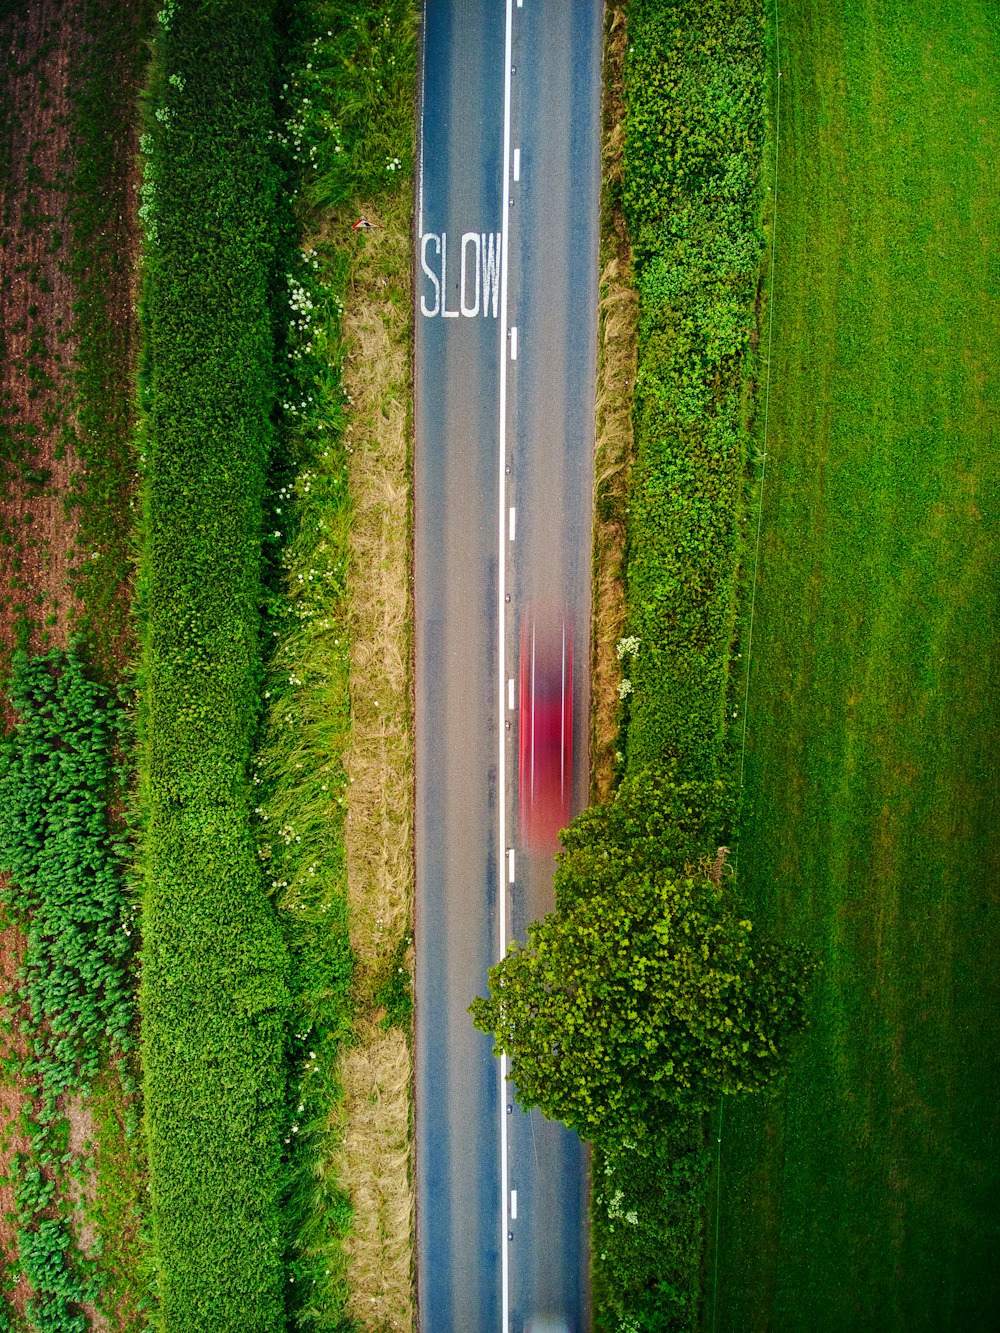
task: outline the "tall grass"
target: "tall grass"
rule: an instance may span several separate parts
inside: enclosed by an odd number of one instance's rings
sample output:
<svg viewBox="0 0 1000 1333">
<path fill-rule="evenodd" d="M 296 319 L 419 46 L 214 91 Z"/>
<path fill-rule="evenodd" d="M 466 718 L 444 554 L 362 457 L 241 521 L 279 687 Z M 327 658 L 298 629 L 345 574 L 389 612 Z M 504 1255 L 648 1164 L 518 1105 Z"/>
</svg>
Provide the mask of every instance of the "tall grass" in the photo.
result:
<svg viewBox="0 0 1000 1333">
<path fill-rule="evenodd" d="M 379 560 L 358 559 L 358 535 L 370 521 L 372 499 L 364 484 L 376 475 L 375 459 L 358 475 L 366 392 L 354 374 L 355 324 L 360 317 L 380 327 L 388 278 L 394 300 L 408 300 L 410 178 L 412 170 L 415 13 L 399 0 L 350 7 L 302 0 L 289 8 L 277 140 L 295 201 L 279 286 L 278 427 L 264 531 L 269 570 L 265 642 L 264 722 L 254 766 L 255 828 L 259 855 L 289 952 L 293 1013 L 284 1143 L 287 1156 L 286 1233 L 290 1256 L 289 1313 L 301 1329 L 343 1329 L 362 1310 L 365 1324 L 384 1316 L 385 1273 L 396 1290 L 401 1281 L 371 1208 L 378 1193 L 359 1187 L 357 1128 L 364 1119 L 374 1135 L 359 1151 L 370 1169 L 409 1146 L 408 1073 L 392 1094 L 391 1104 L 402 1108 L 402 1126 L 383 1133 L 387 1072 L 395 1082 L 406 1040 L 396 1023 L 408 1024 L 407 913 L 372 951 L 360 919 L 378 918 L 374 882 L 360 868 L 347 831 L 367 788 L 359 753 L 357 657 L 371 630 L 358 610 L 358 583 L 377 597 L 407 583 L 405 570 L 387 572 Z M 385 356 L 363 356 L 360 378 L 384 394 Z M 392 235 L 390 258 L 370 287 L 363 276 L 365 257 L 384 248 Z M 409 789 L 405 753 L 389 774 L 395 790 Z M 364 841 L 378 850 L 384 826 L 362 823 Z M 362 212 L 379 224 L 368 236 L 350 227 Z M 359 1271 L 358 1252 L 370 1255 L 375 1231 L 375 1273 Z M 403 1308 L 410 1299 L 410 1262 L 403 1254 Z M 391 334 L 409 358 L 406 325 Z M 390 725 L 394 716 L 389 695 L 379 692 Z"/>
</svg>

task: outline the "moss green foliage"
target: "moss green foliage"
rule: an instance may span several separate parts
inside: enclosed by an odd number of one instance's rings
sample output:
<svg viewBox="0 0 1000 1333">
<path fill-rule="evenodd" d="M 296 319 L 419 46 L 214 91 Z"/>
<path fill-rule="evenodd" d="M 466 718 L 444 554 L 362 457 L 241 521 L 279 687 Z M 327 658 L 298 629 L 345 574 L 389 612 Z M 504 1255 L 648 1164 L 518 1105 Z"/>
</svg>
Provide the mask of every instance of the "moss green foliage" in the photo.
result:
<svg viewBox="0 0 1000 1333">
<path fill-rule="evenodd" d="M 289 1308 L 298 1327 L 335 1327 L 346 1302 L 342 1238 L 351 1213 L 328 1164 L 340 1127 L 334 1113 L 341 1095 L 334 1064 L 353 1017 L 353 956 L 348 935 L 344 825 L 347 784 L 342 757 L 350 734 L 349 629 L 345 593 L 350 514 L 344 442 L 344 394 L 340 373 L 339 312 L 340 266 L 335 256 L 310 250 L 289 259 L 289 370 L 283 401 L 288 403 L 280 428 L 288 479 L 272 493 L 276 573 L 266 621 L 273 644 L 265 691 L 266 725 L 253 763 L 257 850 L 289 953 L 292 1007 L 288 1097 L 281 1131 L 288 1163 L 285 1223 L 290 1256 Z"/>
<path fill-rule="evenodd" d="M 374 988 L 373 1001 L 376 1007 L 384 1007 L 385 1013 L 379 1023 L 384 1028 L 399 1026 L 409 1033 L 412 1028 L 413 1005 L 412 978 L 407 964 L 413 940 L 409 932 L 404 932 L 400 937 L 394 950 L 387 957 L 381 978 Z"/>
<path fill-rule="evenodd" d="M 141 1097 L 139 1056 L 137 1048 L 118 1061 L 107 1063 L 93 1082 L 87 1106 L 93 1118 L 96 1159 L 92 1190 L 93 1198 L 86 1211 L 100 1239 L 95 1257 L 96 1281 L 100 1288 L 94 1302 L 118 1333 L 144 1333 L 155 1313 L 155 1303 L 150 1289 L 156 1286 L 149 1235 L 150 1221 L 146 1186 L 148 1174 L 141 1124 Z"/>
<path fill-rule="evenodd" d="M 778 923 L 810 942 L 826 963 L 814 997 L 812 1029 L 795 1053 L 782 1097 L 725 1107 L 717 1256 L 710 1248 L 706 1275 L 718 1294 L 715 1327 L 938 1329 L 989 1327 L 1000 1309 L 997 1069 L 1000 1065 L 996 999 L 1000 987 L 997 654 L 1000 380 L 1000 199 L 987 165 L 1000 159 L 1000 47 L 995 4 L 974 0 L 931 7 L 821 2 L 780 6 L 781 98 L 770 417 L 747 725 L 747 802 L 739 848 L 741 882 L 756 920 Z"/>
<path fill-rule="evenodd" d="M 628 630 L 642 645 L 632 668 L 627 733 L 627 765 L 634 770 L 676 755 L 688 773 L 712 777 L 725 732 L 725 702 L 734 619 L 747 435 L 745 413 L 747 368 L 761 251 L 759 174 L 764 130 L 762 6 L 760 0 L 632 0 L 628 9 L 629 50 L 625 74 L 627 104 L 623 204 L 633 245 L 635 278 L 640 298 L 638 362 L 634 409 L 635 455 L 631 481 L 627 572 Z"/>
<path fill-rule="evenodd" d="M 282 933 L 266 893 L 250 826 L 250 757 L 258 703 L 262 500 L 271 433 L 273 340 L 268 300 L 274 254 L 276 169 L 272 161 L 272 32 L 269 6 L 236 0 L 203 5 L 179 2 L 160 9 L 144 147 L 146 248 L 143 302 L 143 524 L 139 615 L 142 639 L 140 769 L 143 893 L 142 1051 L 154 1245 L 163 1329 L 271 1332 L 284 1326 L 281 1148 L 288 962 Z"/>
<path fill-rule="evenodd" d="M 803 1027 L 804 984 L 810 969 L 803 953 L 751 940 L 752 923 L 740 914 L 731 889 L 709 878 L 707 864 L 687 870 L 681 848 L 690 838 L 689 827 L 717 802 L 715 791 L 644 774 L 622 783 L 611 805 L 592 807 L 565 834 L 555 879 L 556 911 L 529 926 L 526 946 L 515 943 L 489 975 L 491 997 L 471 1006 L 477 1028 L 496 1034 L 497 1053 L 508 1053 L 519 1102 L 527 1109 L 536 1106 L 589 1139 L 645 1141 L 684 1118 L 709 1110 L 721 1094 L 759 1090 L 778 1072 L 787 1040 Z"/>
<path fill-rule="evenodd" d="M 296 70 L 286 134 L 288 143 L 311 167 L 303 182 L 307 202 L 321 209 L 335 209 L 360 201 L 372 202 L 412 178 L 414 157 L 414 108 L 418 6 L 411 0 L 362 0 L 347 7 L 337 0 L 301 0 L 300 11 L 306 26 L 314 31 L 314 48 Z M 297 100 L 313 90 L 330 100 L 308 110 Z M 332 111 L 328 116 L 321 109 L 328 104 Z"/>
<path fill-rule="evenodd" d="M 21 1057 L 12 1045 L 4 1059 L 30 1093 L 19 1122 L 29 1150 L 14 1154 L 12 1170 L 20 1269 L 34 1290 L 27 1309 L 33 1326 L 44 1333 L 82 1333 L 87 1325 L 80 1303 L 95 1298 L 96 1284 L 71 1232 L 65 1098 L 87 1094 L 104 1055 L 124 1053 L 130 1047 L 131 987 L 127 971 L 131 930 L 122 874 L 123 839 L 110 830 L 107 804 L 120 790 L 110 754 L 121 725 L 121 711 L 110 691 L 88 678 L 79 656 L 55 652 L 39 659 L 16 655 L 10 692 L 18 726 L 0 747 L 0 868 L 5 873 L 4 904 L 26 935 L 27 946 L 18 989 L 9 998 L 5 1026 L 26 1053 Z"/>
</svg>

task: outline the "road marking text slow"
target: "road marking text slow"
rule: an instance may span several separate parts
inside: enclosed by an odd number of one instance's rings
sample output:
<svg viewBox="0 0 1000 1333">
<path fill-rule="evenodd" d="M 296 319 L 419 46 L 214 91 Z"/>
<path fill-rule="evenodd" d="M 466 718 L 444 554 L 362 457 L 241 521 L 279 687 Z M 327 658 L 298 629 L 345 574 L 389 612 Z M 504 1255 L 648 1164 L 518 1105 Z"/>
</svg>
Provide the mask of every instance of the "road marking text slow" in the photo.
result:
<svg viewBox="0 0 1000 1333">
<path fill-rule="evenodd" d="M 452 247 L 452 276 L 449 282 L 448 233 L 427 232 L 420 239 L 421 284 L 420 307 L 422 316 L 452 318 L 497 317 L 500 287 L 501 233 L 485 233 L 469 231 L 461 235 L 457 260 Z"/>
</svg>

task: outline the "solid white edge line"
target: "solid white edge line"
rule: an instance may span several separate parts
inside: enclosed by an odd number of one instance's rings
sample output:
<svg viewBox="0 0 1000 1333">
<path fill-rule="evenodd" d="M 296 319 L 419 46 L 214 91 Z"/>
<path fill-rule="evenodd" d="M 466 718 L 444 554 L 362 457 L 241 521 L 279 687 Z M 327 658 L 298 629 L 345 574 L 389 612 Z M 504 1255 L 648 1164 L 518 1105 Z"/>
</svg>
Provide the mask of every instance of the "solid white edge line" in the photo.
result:
<svg viewBox="0 0 1000 1333">
<path fill-rule="evenodd" d="M 423 199 L 424 195 L 424 120 L 426 100 L 425 95 L 426 65 L 426 33 L 427 25 L 425 4 L 421 16 L 421 76 L 420 99 L 420 153 L 418 183 L 418 240 L 422 240 L 424 233 Z"/>
<path fill-rule="evenodd" d="M 502 720 L 505 652 L 505 602 L 506 584 L 504 530 L 506 495 L 507 336 L 508 304 L 507 268 L 509 247 L 508 207 L 501 208 L 501 315 L 499 331 L 499 350 L 498 545 L 498 618 L 497 664 L 499 699 L 498 719 Z M 509 1333 L 510 1318 L 508 1216 L 508 1146 L 506 1109 L 507 1057 L 502 1053 L 499 1059 L 500 1096 L 499 1101 L 500 1129 L 501 1333 Z M 503 172 L 501 198 L 507 200 L 510 174 L 512 33 L 512 0 L 506 0 L 504 71 Z M 503 853 L 506 847 L 506 796 L 505 727 L 498 725 L 498 865 L 503 866 Z M 497 902 L 499 958 L 506 954 L 506 921 L 507 889 L 501 873 Z"/>
</svg>

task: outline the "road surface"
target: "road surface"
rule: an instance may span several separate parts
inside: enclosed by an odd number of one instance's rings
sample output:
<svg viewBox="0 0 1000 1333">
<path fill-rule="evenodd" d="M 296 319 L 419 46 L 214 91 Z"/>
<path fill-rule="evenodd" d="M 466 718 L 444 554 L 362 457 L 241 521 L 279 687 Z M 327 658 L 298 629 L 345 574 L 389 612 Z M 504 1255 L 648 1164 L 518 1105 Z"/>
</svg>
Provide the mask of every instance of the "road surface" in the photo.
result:
<svg viewBox="0 0 1000 1333">
<path fill-rule="evenodd" d="M 574 653 L 573 810 L 586 805 L 593 431 L 599 193 L 601 4 L 585 0 L 426 0 L 422 38 L 421 139 L 417 183 L 415 533 L 417 815 L 416 1105 L 418 1292 L 422 1333 L 520 1333 L 532 1315 L 561 1315 L 576 1333 L 588 1326 L 585 1155 L 577 1138 L 538 1114 L 522 1114 L 487 1037 L 474 1031 L 466 1009 L 509 940 L 552 907 L 552 857 L 526 850 L 518 838 L 517 709 L 510 709 L 509 681 L 517 681 L 521 621 L 528 608 L 546 605 L 572 625 Z"/>
</svg>

